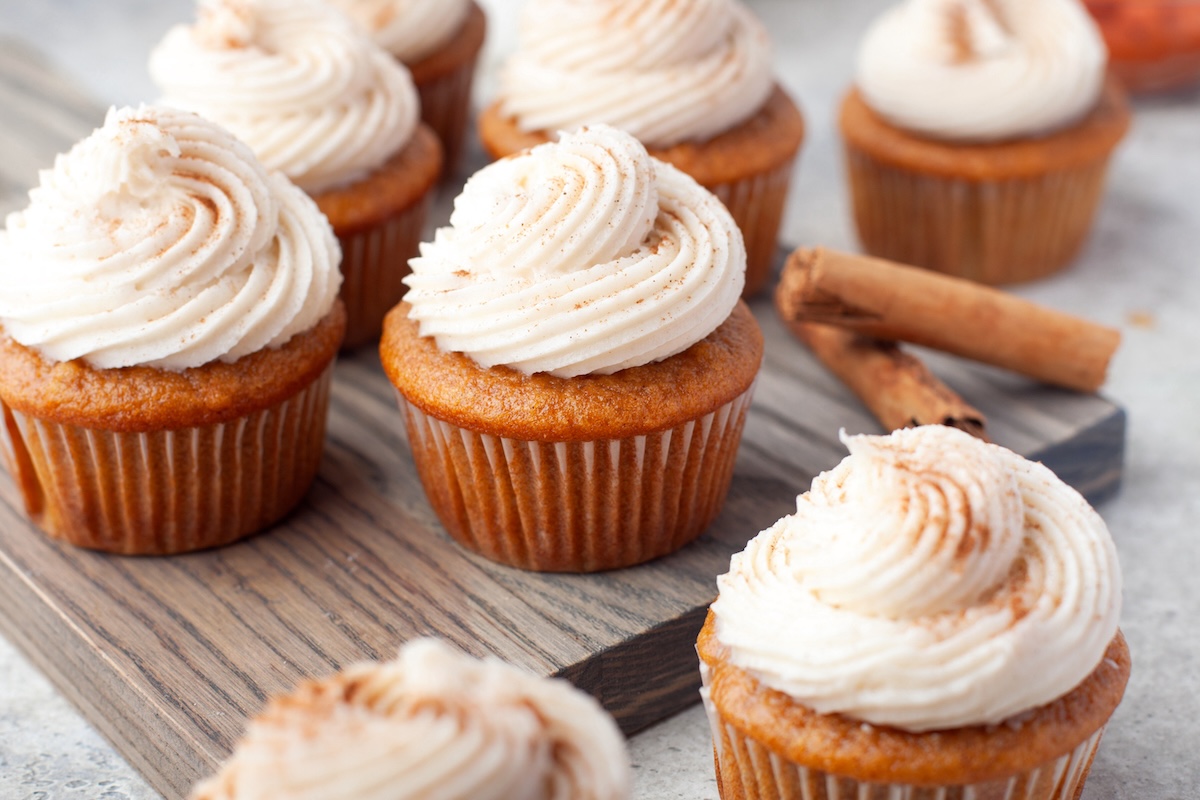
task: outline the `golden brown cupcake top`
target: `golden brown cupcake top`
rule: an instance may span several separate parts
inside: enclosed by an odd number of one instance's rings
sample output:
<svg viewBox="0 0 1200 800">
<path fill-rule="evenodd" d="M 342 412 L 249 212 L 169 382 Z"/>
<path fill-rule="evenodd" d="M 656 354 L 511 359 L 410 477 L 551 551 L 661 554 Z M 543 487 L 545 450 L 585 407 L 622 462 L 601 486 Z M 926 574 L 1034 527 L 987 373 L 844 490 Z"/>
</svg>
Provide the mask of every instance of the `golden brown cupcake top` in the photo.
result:
<svg viewBox="0 0 1200 800">
<path fill-rule="evenodd" d="M 647 147 L 651 156 L 674 166 L 696 179 L 702 186 L 711 187 L 743 180 L 747 174 L 768 172 L 795 155 L 803 139 L 805 128 L 803 118 L 796 106 L 777 84 L 757 114 L 739 125 L 702 142 L 685 141 L 661 148 Z M 503 115 L 498 102 L 480 111 L 478 122 L 482 143 L 492 158 L 500 158 L 550 141 L 555 137 L 548 131 L 522 131 L 513 119 Z"/>
<path fill-rule="evenodd" d="M 192 800 L 433 800 L 622 800 L 629 795 L 630 773 L 623 738 L 612 720 L 593 699 L 561 679 L 542 679 L 492 658 L 474 660 L 435 640 L 425 639 L 406 644 L 394 662 L 354 665 L 327 680 L 305 682 L 292 694 L 274 699 L 250 725 L 231 758 L 215 777 L 195 787 Z"/>
<path fill-rule="evenodd" d="M 82 360 L 51 362 L 5 335 L 0 335 L 0 398 L 13 409 L 40 419 L 110 431 L 138 432 L 206 426 L 226 422 L 281 403 L 313 382 L 328 368 L 342 342 L 347 320 L 343 304 L 336 299 L 331 311 L 307 332 L 297 335 L 278 348 L 263 348 L 230 364 L 218 361 L 178 371 L 141 366 L 98 369 Z"/>
<path fill-rule="evenodd" d="M 1038 176 L 1050 171 L 1086 168 L 1105 158 L 1128 131 L 1132 117 L 1125 92 L 1110 78 L 1093 110 L 1074 126 L 1041 136 L 998 141 L 957 142 L 952 144 L 910 132 L 887 123 L 867 105 L 859 91 L 853 88 L 846 96 L 839 112 L 839 128 L 848 142 L 871 153 L 873 158 L 898 167 L 951 178 L 983 181 Z"/>
<path fill-rule="evenodd" d="M 739 302 L 727 320 L 712 334 L 672 358 L 611 374 L 560 378 L 544 373 L 528 375 L 503 366 L 483 368 L 462 353 L 442 353 L 431 339 L 420 336 L 403 302 L 385 317 L 380 358 L 388 378 L 411 403 L 439 419 L 467 429 L 520 440 L 585 441 L 620 438 L 665 430 L 702 416 L 742 395 L 753 384 L 763 358 L 763 335 L 747 305 Z"/>
</svg>

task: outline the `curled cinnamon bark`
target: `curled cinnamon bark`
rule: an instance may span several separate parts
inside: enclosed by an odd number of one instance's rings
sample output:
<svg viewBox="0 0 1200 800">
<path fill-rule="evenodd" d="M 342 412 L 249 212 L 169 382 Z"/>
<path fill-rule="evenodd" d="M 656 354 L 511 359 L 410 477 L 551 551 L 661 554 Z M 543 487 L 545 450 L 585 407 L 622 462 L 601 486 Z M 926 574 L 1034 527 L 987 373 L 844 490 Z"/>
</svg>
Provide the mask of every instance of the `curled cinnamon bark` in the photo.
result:
<svg viewBox="0 0 1200 800">
<path fill-rule="evenodd" d="M 872 338 L 912 342 L 1017 372 L 1048 383 L 1089 393 L 1104 383 L 1108 365 L 1120 341 L 1119 331 L 1038 305 L 993 288 L 942 274 L 874 258 L 817 248 L 796 250 L 787 260 L 777 293 L 777 308 L 785 321 L 828 323 Z"/>
</svg>

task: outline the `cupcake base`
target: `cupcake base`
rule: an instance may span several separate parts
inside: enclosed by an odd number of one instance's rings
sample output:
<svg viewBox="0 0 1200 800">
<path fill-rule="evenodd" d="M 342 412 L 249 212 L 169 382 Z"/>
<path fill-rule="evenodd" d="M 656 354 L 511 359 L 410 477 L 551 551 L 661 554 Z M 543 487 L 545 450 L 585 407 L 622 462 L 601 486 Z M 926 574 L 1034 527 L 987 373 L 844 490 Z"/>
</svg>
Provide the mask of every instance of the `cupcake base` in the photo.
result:
<svg viewBox="0 0 1200 800">
<path fill-rule="evenodd" d="M 471 91 L 476 64 L 485 39 L 487 23 L 483 10 L 475 2 L 470 2 L 467 14 L 461 28 L 447 44 L 436 52 L 407 65 L 420 98 L 422 120 L 439 137 L 445 156 L 445 166 L 442 173 L 443 177 L 453 176 L 461 162 L 463 141 L 470 110 Z"/>
<path fill-rule="evenodd" d="M 797 106 L 781 88 L 777 86 L 757 114 L 736 127 L 705 142 L 685 142 L 665 148 L 647 148 L 651 156 L 676 166 L 717 196 L 727 207 L 743 235 L 747 253 L 746 282 L 742 297 L 749 298 L 768 284 L 778 248 L 778 237 L 795 160 L 804 138 L 804 120 Z M 498 103 L 481 112 L 479 130 L 484 147 L 493 158 L 500 158 L 550 140 L 550 132 L 525 132 L 519 128 L 515 119 L 501 115 Z"/>
<path fill-rule="evenodd" d="M 528 376 L 503 367 L 484 369 L 461 354 L 442 354 L 431 340 L 422 338 L 403 304 L 387 318 L 381 352 L 385 372 L 397 388 L 413 457 L 431 505 L 450 535 L 466 548 L 501 563 L 529 570 L 587 572 L 630 566 L 673 552 L 698 536 L 716 517 L 727 493 L 762 350 L 761 332 L 744 304 L 715 332 L 690 349 L 661 362 L 608 375 L 563 379 L 543 374 Z"/>
<path fill-rule="evenodd" d="M 331 223 L 342 250 L 341 270 L 343 279 L 340 296 L 346 307 L 347 324 L 343 348 L 352 349 L 378 341 L 384 315 L 402 298 L 406 289 L 401 280 L 410 273 L 408 259 L 416 256 L 433 191 L 442 167 L 441 145 L 428 126 L 419 125 L 408 145 L 372 174 L 348 186 L 319 193 L 312 198 Z"/>
<path fill-rule="evenodd" d="M 467 549 L 504 564 L 530 570 L 590 572 L 638 564 L 676 551 L 701 534 L 718 515 L 729 487 L 751 393 L 746 392 L 699 419 L 660 432 L 601 441 L 541 442 L 499 437 L 467 430 L 427 415 L 400 397 L 413 457 L 431 505 L 451 536 Z"/>
<path fill-rule="evenodd" d="M 1119 631 L 1099 665 L 1079 686 L 1062 698 L 1024 714 L 1019 723 L 917 733 L 863 723 L 837 715 L 818 714 L 784 694 L 762 686 L 752 676 L 728 662 L 728 650 L 716 640 L 714 616 L 710 613 L 698 641 L 703 686 L 702 697 L 713 733 L 718 782 L 722 800 L 844 800 L 1078 800 L 1107 721 L 1119 703 L 1130 673 L 1129 650 Z"/>
<path fill-rule="evenodd" d="M 840 119 L 855 222 L 861 244 L 872 255 L 994 285 L 1042 278 L 1065 267 L 1083 245 L 1102 195 L 1109 156 L 1127 130 L 1131 116 L 1122 91 L 1110 81 L 1093 113 L 1072 127 L 1044 137 L 985 144 L 960 144 L 920 138 L 886 123 L 868 107 L 856 89 L 843 100 Z"/>
<path fill-rule="evenodd" d="M 313 329 L 275 350 L 260 351 L 231 364 L 215 363 L 177 373 L 142 367 L 100 370 L 75 362 L 51 365 L 31 350 L 5 338 L 0 345 L 0 408 L 4 457 L 32 521 L 50 536 L 81 547 L 123 554 L 173 554 L 227 544 L 271 525 L 298 504 L 315 476 L 324 446 L 325 422 L 334 361 L 345 322 L 341 304 Z M 76 390 L 83 394 L 65 403 L 57 402 L 62 393 Z"/>
</svg>

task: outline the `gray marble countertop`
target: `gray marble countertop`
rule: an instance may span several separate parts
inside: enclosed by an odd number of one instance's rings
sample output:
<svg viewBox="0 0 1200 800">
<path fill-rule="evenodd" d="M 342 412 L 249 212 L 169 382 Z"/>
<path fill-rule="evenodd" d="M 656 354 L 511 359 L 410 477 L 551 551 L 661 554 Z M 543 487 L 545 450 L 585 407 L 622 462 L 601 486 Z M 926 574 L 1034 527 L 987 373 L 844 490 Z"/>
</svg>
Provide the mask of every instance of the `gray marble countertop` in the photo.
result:
<svg viewBox="0 0 1200 800">
<path fill-rule="evenodd" d="M 1107 196 L 1088 245 L 1072 268 L 1059 276 L 1016 289 L 1021 295 L 1120 328 L 1125 336 L 1104 392 L 1130 413 L 1125 478 L 1121 494 L 1099 508 L 1116 539 L 1125 575 L 1123 627 L 1133 652 L 1134 671 L 1125 699 L 1109 726 L 1083 798 L 1180 799 L 1200 797 L 1200 549 L 1196 536 L 1200 507 L 1200 305 L 1200 90 L 1138 99 L 1134 128 L 1112 163 Z M 793 185 L 783 237 L 786 242 L 855 248 L 834 125 L 835 102 L 851 78 L 854 44 L 869 19 L 890 0 L 751 0 L 773 33 L 779 76 L 805 109 L 809 133 Z M 147 799 L 158 796 L 14 648 L 0 638 L 0 797 L 36 800 L 63 798 Z M 191 0 L 46 0 L 36 3 L 0 0 L 0 34 L 31 45 L 103 103 L 125 104 L 154 97 L 144 67 L 145 55 L 170 24 L 192 16 Z M 716 798 L 708 728 L 698 705 L 630 739 L 638 798 Z M 513 42 L 515 0 L 486 0 L 492 28 L 478 95 L 490 97 L 489 69 Z"/>
</svg>

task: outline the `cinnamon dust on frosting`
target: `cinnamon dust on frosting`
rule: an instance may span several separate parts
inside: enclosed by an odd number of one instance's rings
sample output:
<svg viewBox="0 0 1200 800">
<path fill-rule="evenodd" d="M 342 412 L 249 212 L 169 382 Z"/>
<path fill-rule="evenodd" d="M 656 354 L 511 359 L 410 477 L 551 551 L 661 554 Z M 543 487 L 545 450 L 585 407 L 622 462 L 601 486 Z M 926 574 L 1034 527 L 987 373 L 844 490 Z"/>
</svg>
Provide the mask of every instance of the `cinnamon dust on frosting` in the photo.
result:
<svg viewBox="0 0 1200 800">
<path fill-rule="evenodd" d="M 109 111 L 103 126 L 56 160 L 53 169 L 42 171 L 27 208 L 8 216 L 6 230 L 0 233 L 0 321 L 7 335 L 56 362 L 80 358 L 101 369 L 139 365 L 181 370 L 215 361 L 233 361 L 264 348 L 276 347 L 316 325 L 331 309 L 340 286 L 340 251 L 329 224 L 310 198 L 280 175 L 268 173 L 245 145 L 216 124 L 185 111 L 145 106 Z"/>
<path fill-rule="evenodd" d="M 1116 632 L 1121 602 L 1121 577 L 1114 545 L 1103 522 L 1081 496 L 1040 464 L 946 426 L 923 426 L 883 436 L 843 437 L 851 454 L 831 471 L 819 475 L 797 503 L 797 511 L 753 539 L 718 580 L 719 597 L 712 607 L 718 640 L 730 648 L 730 661 L 769 687 L 785 693 L 820 713 L 840 713 L 866 722 L 920 731 L 999 723 L 1067 694 L 1095 669 Z"/>
<path fill-rule="evenodd" d="M 700 0 L 684 3 L 673 0 L 532 0 L 523 7 L 516 51 L 505 64 L 499 78 L 500 108 L 524 131 L 554 131 L 603 122 L 628 131 L 650 147 L 664 148 L 682 141 L 704 141 L 732 128 L 754 115 L 765 103 L 773 88 L 770 43 L 765 28 L 739 0 Z"/>
<path fill-rule="evenodd" d="M 201 0 L 196 24 L 174 26 L 150 55 L 149 70 L 162 93 L 161 103 L 197 112 L 221 124 L 247 143 L 270 170 L 279 170 L 311 194 L 353 183 L 379 167 L 408 144 L 420 119 L 419 101 L 408 70 L 377 45 L 349 18 L 319 0 Z"/>
<path fill-rule="evenodd" d="M 393 662 L 357 664 L 326 680 L 304 682 L 293 694 L 272 700 L 263 713 L 251 721 L 241 742 L 217 775 L 194 788 L 191 800 L 294 800 L 424 798 L 451 800 L 624 800 L 629 796 L 630 770 L 624 740 L 614 722 L 593 699 L 563 680 L 541 678 L 492 658 L 474 660 L 433 639 L 423 639 L 406 644 Z"/>
<path fill-rule="evenodd" d="M 586 128 L 484 168 L 473 176 L 456 200 L 450 221 L 412 261 L 406 298 L 422 335 L 434 338 L 442 351 L 464 353 L 483 366 L 505 365 L 526 373 L 547 372 L 559 377 L 608 373 L 665 359 L 704 338 L 728 318 L 743 289 L 746 257 L 741 234 L 723 204 L 684 173 L 655 159 L 630 134 L 602 125 Z"/>
<path fill-rule="evenodd" d="M 877 113 L 901 128 L 950 140 L 990 140 L 1044 133 L 1073 123 L 1096 105 L 1102 88 L 1107 54 L 1097 27 L 1078 0 L 904 0 L 877 19 L 864 37 L 859 53 L 856 82 L 866 102 Z"/>
<path fill-rule="evenodd" d="M 413 63 L 432 53 L 447 43 L 463 25 L 470 7 L 470 0 L 330 0 L 331 4 L 340 9 L 365 28 L 376 43 L 405 63 Z"/>
</svg>

